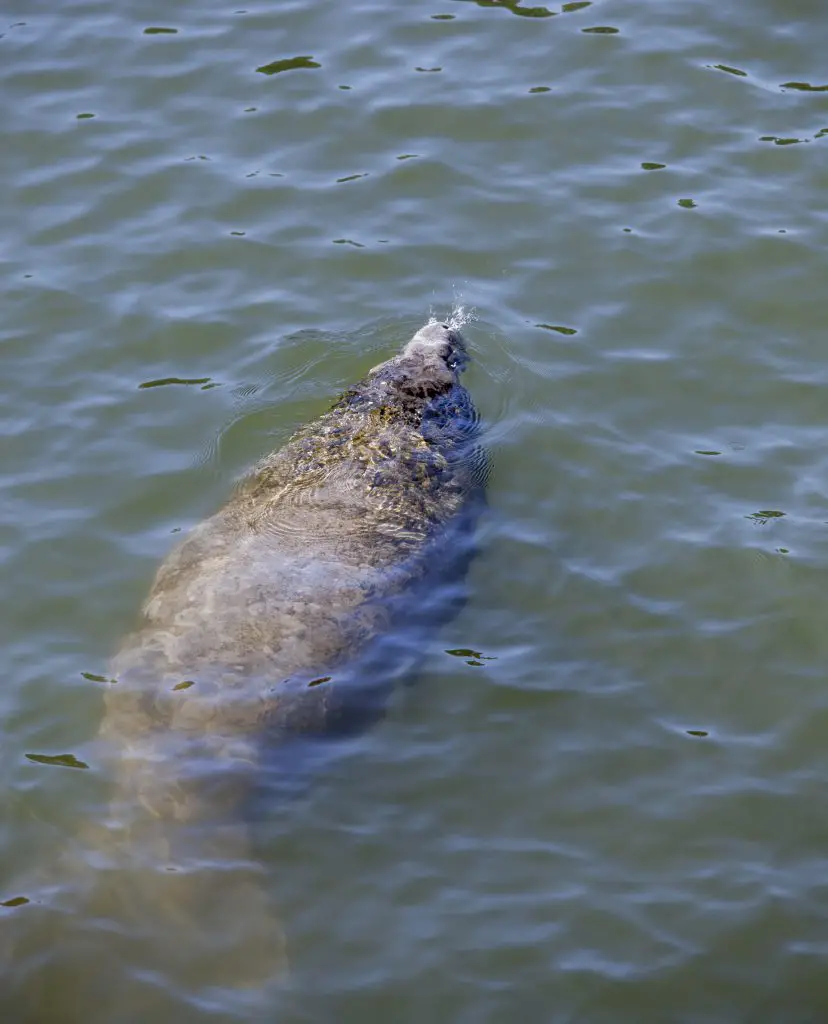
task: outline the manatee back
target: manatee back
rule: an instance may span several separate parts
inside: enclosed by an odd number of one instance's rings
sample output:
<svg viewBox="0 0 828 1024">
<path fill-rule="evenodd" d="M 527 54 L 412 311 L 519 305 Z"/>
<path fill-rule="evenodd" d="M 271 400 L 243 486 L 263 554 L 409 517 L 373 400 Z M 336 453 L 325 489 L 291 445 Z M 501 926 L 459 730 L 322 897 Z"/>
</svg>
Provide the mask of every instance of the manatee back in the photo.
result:
<svg viewBox="0 0 828 1024">
<path fill-rule="evenodd" d="M 379 366 L 341 396 L 327 413 L 299 430 L 284 447 L 260 461 L 220 511 L 193 531 L 163 562 L 146 602 L 141 628 L 125 641 L 112 667 L 124 684 L 111 704 L 126 709 L 118 718 L 126 731 L 139 706 L 146 728 L 241 734 L 275 722 L 279 728 L 316 731 L 345 714 L 350 694 L 387 689 L 374 680 L 384 660 L 389 679 L 406 657 L 389 656 L 398 624 L 442 621 L 459 602 L 441 598 L 464 573 L 473 552 L 470 540 L 485 488 L 485 462 L 478 445 L 479 420 L 470 395 L 458 380 L 461 350 L 448 328 L 417 334 L 400 355 Z"/>
</svg>

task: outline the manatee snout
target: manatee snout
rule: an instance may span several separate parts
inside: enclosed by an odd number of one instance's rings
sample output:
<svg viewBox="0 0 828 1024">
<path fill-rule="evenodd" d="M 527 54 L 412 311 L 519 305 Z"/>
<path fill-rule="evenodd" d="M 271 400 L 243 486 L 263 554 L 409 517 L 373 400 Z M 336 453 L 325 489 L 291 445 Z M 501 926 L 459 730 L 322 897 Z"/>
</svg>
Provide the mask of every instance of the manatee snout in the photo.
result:
<svg viewBox="0 0 828 1024">
<path fill-rule="evenodd" d="M 464 369 L 469 359 L 465 341 L 460 333 L 445 323 L 431 322 L 416 332 L 403 351 L 403 355 L 408 356 L 420 353 L 424 355 L 435 355 L 444 361 L 448 368 L 460 372 Z"/>
<path fill-rule="evenodd" d="M 431 321 L 417 331 L 405 345 L 397 356 L 375 366 L 369 372 L 369 376 L 376 375 L 412 384 L 445 386 L 457 382 L 459 375 L 470 361 L 466 344 L 459 331 L 441 322 Z"/>
</svg>

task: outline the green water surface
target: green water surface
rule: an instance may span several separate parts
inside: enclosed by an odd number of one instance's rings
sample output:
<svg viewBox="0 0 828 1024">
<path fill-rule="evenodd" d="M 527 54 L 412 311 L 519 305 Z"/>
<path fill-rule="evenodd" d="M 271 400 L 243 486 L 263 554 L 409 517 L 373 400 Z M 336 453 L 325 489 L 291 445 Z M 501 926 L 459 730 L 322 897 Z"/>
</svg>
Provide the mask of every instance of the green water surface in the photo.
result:
<svg viewBox="0 0 828 1024">
<path fill-rule="evenodd" d="M 283 914 L 291 961 L 291 987 L 269 1017 L 275 1022 L 607 1024 L 819 1024 L 828 1018 L 828 587 L 828 299 L 828 17 L 817 0 L 610 0 L 557 4 L 488 0 L 411 0 L 405 3 L 111 3 L 71 0 L 52 5 L 11 1 L 0 15 L 0 432 L 0 631 L 5 669 L 0 698 L 0 931 L 49 898 L 25 880 L 101 808 L 106 785 L 89 749 L 100 719 L 108 658 L 133 621 L 157 565 L 178 535 L 218 506 L 242 471 L 398 346 L 433 312 L 474 310 L 466 330 L 475 360 L 467 379 L 484 419 L 494 466 L 468 605 L 430 646 L 420 684 L 402 695 L 383 724 L 352 747 L 300 797 L 262 816 L 257 847 Z M 0 977 L 2 1020 L 22 1024 L 74 1023 L 71 1002 L 54 993 L 51 1019 L 34 1016 L 27 998 L 41 969 L 34 957 L 24 986 Z M 181 992 L 167 1021 L 225 1021 Z"/>
</svg>

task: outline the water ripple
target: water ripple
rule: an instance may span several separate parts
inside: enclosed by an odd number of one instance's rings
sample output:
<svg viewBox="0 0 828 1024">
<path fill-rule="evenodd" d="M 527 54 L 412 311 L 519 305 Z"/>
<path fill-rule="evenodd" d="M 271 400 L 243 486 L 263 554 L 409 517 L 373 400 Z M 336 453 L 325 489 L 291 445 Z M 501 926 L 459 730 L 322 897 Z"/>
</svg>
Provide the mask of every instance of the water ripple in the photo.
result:
<svg viewBox="0 0 828 1024">
<path fill-rule="evenodd" d="M 824 828 L 816 811 L 824 788 L 826 503 L 824 311 L 824 47 L 813 6 L 739 0 L 731 4 L 452 2 L 391 8 L 377 0 L 326 9 L 296 1 L 236 9 L 205 4 L 135 12 L 74 0 L 57 10 L 10 11 L 0 26 L 6 200 L 0 254 L 3 281 L 0 533 L 7 677 L 0 704 L 3 738 L 0 914 L 7 923 L 39 908 L 28 870 L 102 812 L 105 785 L 92 750 L 110 651 L 132 622 L 156 566 L 176 535 L 216 508 L 245 468 L 401 343 L 426 318 L 465 304 L 478 314 L 464 326 L 476 359 L 468 374 L 493 456 L 489 499 L 467 607 L 427 648 L 421 683 L 401 694 L 382 728 L 328 752 L 302 796 L 266 808 L 256 839 L 288 931 L 295 987 L 271 1008 L 287 1021 L 416 1020 L 638 1021 L 663 1019 L 666 1007 L 697 1021 L 774 1020 L 816 1024 L 824 1018 Z M 199 1005 L 192 991 L 172 991 L 160 962 L 153 985 L 165 1020 L 257 1019 L 251 1005 Z M 71 898 L 71 880 L 50 879 L 55 892 Z"/>
</svg>

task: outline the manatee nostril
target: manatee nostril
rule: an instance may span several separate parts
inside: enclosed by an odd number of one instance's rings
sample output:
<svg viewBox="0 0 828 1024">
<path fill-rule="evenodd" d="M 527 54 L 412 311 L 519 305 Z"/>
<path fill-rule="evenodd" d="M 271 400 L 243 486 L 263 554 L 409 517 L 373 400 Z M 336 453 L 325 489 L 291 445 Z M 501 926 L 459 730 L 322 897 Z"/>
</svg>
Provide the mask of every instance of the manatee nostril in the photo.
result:
<svg viewBox="0 0 828 1024">
<path fill-rule="evenodd" d="M 443 324 L 441 325 L 445 330 L 449 330 L 449 328 L 447 324 Z"/>
</svg>

